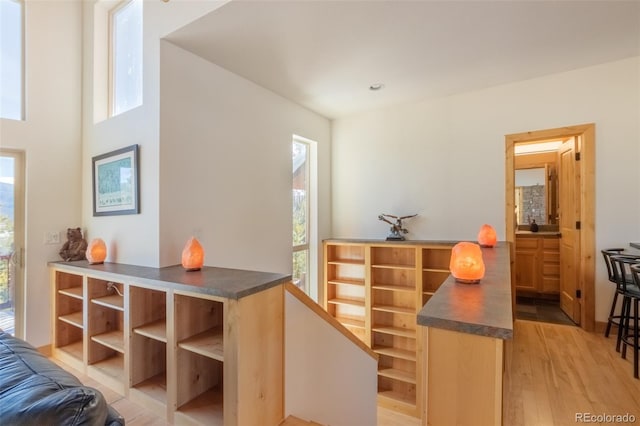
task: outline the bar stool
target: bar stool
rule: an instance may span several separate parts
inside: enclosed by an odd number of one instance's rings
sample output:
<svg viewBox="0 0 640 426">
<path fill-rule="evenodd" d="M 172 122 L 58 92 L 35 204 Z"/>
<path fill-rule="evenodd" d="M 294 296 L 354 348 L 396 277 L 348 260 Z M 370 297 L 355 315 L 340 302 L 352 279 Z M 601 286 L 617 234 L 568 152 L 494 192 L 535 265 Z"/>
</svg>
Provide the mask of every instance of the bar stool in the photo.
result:
<svg viewBox="0 0 640 426">
<path fill-rule="evenodd" d="M 638 352 L 639 354 L 638 338 L 640 289 L 640 258 L 629 256 L 615 255 L 610 257 L 613 272 L 619 286 L 622 290 L 623 301 L 621 313 L 622 317 L 620 321 L 621 325 L 618 330 L 618 338 L 622 343 L 621 357 L 626 360 L 627 346 L 632 346 L 634 350 L 634 378 L 639 378 L 638 369 Z M 627 280 L 630 275 L 634 283 L 630 284 Z M 633 329 L 630 333 L 630 322 L 633 321 Z M 632 318 L 631 306 L 633 303 L 633 316 Z"/>
<path fill-rule="evenodd" d="M 640 258 L 640 256 L 629 255 L 621 253 L 626 249 L 622 248 L 612 248 L 610 249 L 606 249 L 601 251 L 604 259 L 608 274 L 609 281 L 616 285 L 616 290 L 613 297 L 607 324 L 604 335 L 608 338 L 612 325 L 616 325 L 619 331 L 620 325 L 620 319 L 622 315 L 616 315 L 615 313 L 617 305 L 618 297 L 622 292 L 621 287 L 617 285 L 617 281 L 614 272 L 610 257 L 614 255 L 618 255 L 627 256 L 633 258 Z M 616 346 L 616 351 L 620 352 L 620 339 L 617 339 Z M 633 284 L 633 280 L 629 275 L 626 277 L 628 284 Z"/>
</svg>

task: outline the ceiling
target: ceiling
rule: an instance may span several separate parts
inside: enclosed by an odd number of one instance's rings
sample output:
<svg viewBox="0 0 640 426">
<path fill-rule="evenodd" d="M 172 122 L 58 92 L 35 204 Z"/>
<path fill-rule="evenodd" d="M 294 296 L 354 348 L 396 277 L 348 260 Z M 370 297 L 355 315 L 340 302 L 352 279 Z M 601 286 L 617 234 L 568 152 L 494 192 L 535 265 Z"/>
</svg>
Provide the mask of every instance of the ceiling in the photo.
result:
<svg viewBox="0 0 640 426">
<path fill-rule="evenodd" d="M 234 0 L 167 36 L 169 41 L 257 84 L 329 118 L 339 118 L 365 110 L 401 103 L 456 94 L 640 55 L 640 1 L 513 0 L 505 1 L 373 1 L 254 1 Z M 384 84 L 383 90 L 371 91 L 369 86 L 376 83 Z"/>
</svg>

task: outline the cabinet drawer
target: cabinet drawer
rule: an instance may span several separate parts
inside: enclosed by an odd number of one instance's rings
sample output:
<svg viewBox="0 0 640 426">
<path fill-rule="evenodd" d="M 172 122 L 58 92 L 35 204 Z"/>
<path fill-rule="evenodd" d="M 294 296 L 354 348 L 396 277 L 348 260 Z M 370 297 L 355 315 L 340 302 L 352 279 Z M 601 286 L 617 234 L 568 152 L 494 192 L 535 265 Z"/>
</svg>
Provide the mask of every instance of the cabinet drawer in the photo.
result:
<svg viewBox="0 0 640 426">
<path fill-rule="evenodd" d="M 518 250 L 522 248 L 527 249 L 537 249 L 539 240 L 538 238 L 517 238 L 516 241 L 516 250 Z"/>
<path fill-rule="evenodd" d="M 546 276 L 559 277 L 560 265 L 558 264 L 549 264 L 545 263 L 543 266 L 543 275 Z"/>
<path fill-rule="evenodd" d="M 547 251 L 545 250 L 543 253 L 543 262 L 546 263 L 559 263 L 560 259 L 559 256 L 559 252 Z"/>
<path fill-rule="evenodd" d="M 559 250 L 559 238 L 544 238 L 543 241 L 543 247 L 544 249 Z"/>
</svg>

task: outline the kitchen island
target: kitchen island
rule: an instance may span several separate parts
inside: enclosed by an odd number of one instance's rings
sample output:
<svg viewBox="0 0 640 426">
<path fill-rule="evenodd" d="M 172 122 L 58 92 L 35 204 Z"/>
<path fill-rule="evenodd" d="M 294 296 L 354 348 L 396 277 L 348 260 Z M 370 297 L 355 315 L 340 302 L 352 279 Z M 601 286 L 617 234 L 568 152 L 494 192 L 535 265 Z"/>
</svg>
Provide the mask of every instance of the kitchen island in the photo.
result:
<svg viewBox="0 0 640 426">
<path fill-rule="evenodd" d="M 502 403 L 505 342 L 513 338 L 513 323 L 509 244 L 501 241 L 495 248 L 482 248 L 486 272 L 479 284 L 463 284 L 456 282 L 452 276 L 448 277 L 417 315 L 417 324 L 421 326 L 424 345 L 423 352 L 423 362 L 426 367 L 426 396 L 422 418 L 422 425 L 452 425 L 457 424 L 502 425 Z"/>
</svg>

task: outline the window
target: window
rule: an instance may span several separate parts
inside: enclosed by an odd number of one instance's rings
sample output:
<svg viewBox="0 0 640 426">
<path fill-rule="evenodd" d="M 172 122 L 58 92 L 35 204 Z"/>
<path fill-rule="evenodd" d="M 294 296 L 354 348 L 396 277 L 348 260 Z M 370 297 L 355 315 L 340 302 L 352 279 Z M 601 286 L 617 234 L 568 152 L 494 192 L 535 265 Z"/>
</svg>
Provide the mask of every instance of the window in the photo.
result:
<svg viewBox="0 0 640 426">
<path fill-rule="evenodd" d="M 310 226 L 310 196 L 309 192 L 310 162 L 310 144 L 297 138 L 294 138 L 292 146 L 293 180 L 292 190 L 293 218 L 293 271 L 292 278 L 294 283 L 309 295 L 309 268 L 310 258 L 309 254 Z"/>
<path fill-rule="evenodd" d="M 110 16 L 111 38 L 110 44 L 111 110 L 111 115 L 117 115 L 136 107 L 142 104 L 142 36 L 143 4 L 142 0 L 131 0 L 124 3 L 112 11 Z"/>
<path fill-rule="evenodd" d="M 23 119 L 23 21 L 23 2 L 14 0 L 0 0 L 0 118 L 19 120 Z"/>
</svg>

